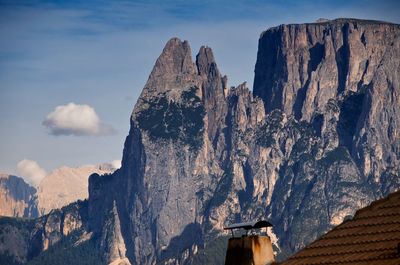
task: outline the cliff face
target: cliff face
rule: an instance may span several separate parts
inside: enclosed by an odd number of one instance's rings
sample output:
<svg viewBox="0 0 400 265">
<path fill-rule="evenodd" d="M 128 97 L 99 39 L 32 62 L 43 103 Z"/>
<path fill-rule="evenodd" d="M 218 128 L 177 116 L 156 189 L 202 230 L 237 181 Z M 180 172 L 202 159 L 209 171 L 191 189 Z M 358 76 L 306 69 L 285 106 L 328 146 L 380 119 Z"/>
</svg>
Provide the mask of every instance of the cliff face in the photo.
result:
<svg viewBox="0 0 400 265">
<path fill-rule="evenodd" d="M 327 123 L 333 123 L 336 133 L 334 145 L 343 146 L 348 150 L 362 174 L 373 184 L 380 195 L 388 192 L 387 188 L 399 182 L 390 176 L 398 174 L 399 170 L 400 118 L 399 113 L 399 47 L 400 29 L 399 25 L 381 22 L 350 19 L 339 19 L 320 23 L 292 25 L 282 25 L 268 30 L 261 35 L 255 72 L 254 87 L 254 94 L 264 100 L 266 111 L 270 112 L 278 108 L 288 115 L 292 115 L 297 119 L 315 124 L 323 138 L 331 141 L 332 131 L 328 130 L 329 135 L 325 136 Z M 334 120 L 330 119 L 331 104 L 337 105 L 338 111 Z"/>
<path fill-rule="evenodd" d="M 274 196 L 280 203 L 270 205 L 272 217 L 277 222 L 283 222 L 284 227 L 276 227 L 277 233 L 286 235 L 279 238 L 290 252 L 303 246 L 304 238 L 315 237 L 330 225 L 340 223 L 346 215 L 352 214 L 354 209 L 364 205 L 363 200 L 369 201 L 375 197 L 380 197 L 399 188 L 400 179 L 399 152 L 400 109 L 399 92 L 399 61 L 400 29 L 399 25 L 380 22 L 348 19 L 339 19 L 320 23 L 293 25 L 283 25 L 268 30 L 261 35 L 255 73 L 254 94 L 263 99 L 267 113 L 271 114 L 279 112 L 301 121 L 310 128 L 316 141 L 316 151 L 302 151 L 301 157 L 290 159 L 280 168 L 280 177 L 275 188 Z M 306 223 L 313 223 L 314 233 L 310 234 L 300 228 Z M 318 221 L 313 220 L 313 216 L 319 216 Z M 295 185 L 302 182 L 303 188 Z"/>
<path fill-rule="evenodd" d="M 381 22 L 347 19 L 337 19 L 337 20 L 318 23 L 282 25 L 265 31 L 260 37 L 257 61 L 255 71 L 254 94 L 262 98 L 266 104 L 266 110 L 281 109 L 287 114 L 292 114 L 298 119 L 310 121 L 315 113 L 322 112 L 330 99 L 345 95 L 350 92 L 365 93 L 366 87 L 370 84 L 377 72 L 382 60 L 398 41 L 399 25 Z"/>
<path fill-rule="evenodd" d="M 99 243 L 103 246 L 113 246 L 108 260 L 113 261 L 112 257 L 119 256 L 122 261 L 126 256 L 133 264 L 150 264 L 156 261 L 171 262 L 172 259 L 185 260 L 195 252 L 195 244 L 202 243 L 203 225 L 205 221 L 206 203 L 212 196 L 218 181 L 223 172 L 217 161 L 212 141 L 218 142 L 216 135 L 222 125 L 226 110 L 224 91 L 226 80 L 220 76 L 210 49 L 205 47 L 201 48 L 195 63 L 192 61 L 190 48 L 187 42 L 182 42 L 178 39 L 171 39 L 163 50 L 135 107 L 132 115 L 130 132 L 125 143 L 122 165 L 121 169 L 111 176 L 107 177 L 91 176 L 90 181 L 90 211 L 105 216 L 97 211 L 106 203 L 113 214 L 102 222 L 96 222 L 93 229 L 99 233 L 111 235 Z M 111 185 L 116 192 L 105 203 L 101 196 Z M 103 223 L 120 223 L 113 228 L 105 227 Z M 94 217 L 96 221 L 104 217 Z"/>
<path fill-rule="evenodd" d="M 38 212 L 35 199 L 36 189 L 27 184 L 23 179 L 16 176 L 9 175 L 5 174 L 0 174 L 0 216 L 30 217 L 38 217 Z"/>
</svg>

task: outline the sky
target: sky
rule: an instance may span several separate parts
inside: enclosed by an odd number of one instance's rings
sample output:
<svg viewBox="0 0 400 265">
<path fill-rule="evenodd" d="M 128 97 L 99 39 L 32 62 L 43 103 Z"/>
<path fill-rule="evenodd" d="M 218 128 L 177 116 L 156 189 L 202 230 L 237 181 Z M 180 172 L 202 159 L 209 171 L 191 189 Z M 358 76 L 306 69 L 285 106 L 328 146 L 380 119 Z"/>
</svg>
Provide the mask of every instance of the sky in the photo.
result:
<svg viewBox="0 0 400 265">
<path fill-rule="evenodd" d="M 238 1 L 170 1 L 166 0 L 150 1 L 0 1 L 0 172 L 12 174 L 24 174 L 28 171 L 37 170 L 36 179 L 61 166 L 76 166 L 121 160 L 123 144 L 128 133 L 130 114 L 158 56 L 166 42 L 174 36 L 190 42 L 194 57 L 202 44 L 212 48 L 220 71 L 228 76 L 229 86 L 235 86 L 245 81 L 252 88 L 259 35 L 266 29 L 280 24 L 312 22 L 320 18 L 334 19 L 340 17 L 371 19 L 400 23 L 400 1 L 372 1 L 368 0 L 346 1 L 302 1 L 298 0 L 284 1 L 260 1 L 256 0 Z"/>
</svg>

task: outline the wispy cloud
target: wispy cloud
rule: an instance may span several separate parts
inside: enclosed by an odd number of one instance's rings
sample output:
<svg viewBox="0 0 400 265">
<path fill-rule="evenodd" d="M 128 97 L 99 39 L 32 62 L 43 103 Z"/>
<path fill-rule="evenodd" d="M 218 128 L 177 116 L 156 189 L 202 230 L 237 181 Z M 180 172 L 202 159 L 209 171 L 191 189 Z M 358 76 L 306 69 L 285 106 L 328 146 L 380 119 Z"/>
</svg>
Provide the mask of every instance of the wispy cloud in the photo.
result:
<svg viewBox="0 0 400 265">
<path fill-rule="evenodd" d="M 36 161 L 32 160 L 24 159 L 17 164 L 17 169 L 20 176 L 24 178 L 25 181 L 34 186 L 37 187 L 42 179 L 47 175 L 46 171 L 40 167 Z"/>
<path fill-rule="evenodd" d="M 57 136 L 63 135 L 86 136 L 91 136 L 109 135 L 115 133 L 115 129 L 110 125 L 103 123 L 98 116 L 93 108 L 88 105 L 78 105 L 74 103 L 68 103 L 70 104 L 57 106 L 54 111 L 48 114 L 46 118 L 43 122 L 43 125 L 47 127 L 50 134 Z"/>
<path fill-rule="evenodd" d="M 119 160 L 113 160 L 111 163 L 111 166 L 112 164 L 113 168 L 118 169 L 121 167 L 121 162 L 123 161 Z"/>
</svg>

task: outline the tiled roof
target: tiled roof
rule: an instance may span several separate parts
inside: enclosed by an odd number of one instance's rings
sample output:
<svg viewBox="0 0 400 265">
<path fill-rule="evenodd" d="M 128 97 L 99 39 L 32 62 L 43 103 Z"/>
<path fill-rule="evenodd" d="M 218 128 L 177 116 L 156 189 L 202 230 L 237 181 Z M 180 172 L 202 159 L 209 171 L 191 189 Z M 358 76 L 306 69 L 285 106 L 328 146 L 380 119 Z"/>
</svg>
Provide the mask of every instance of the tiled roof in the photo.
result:
<svg viewBox="0 0 400 265">
<path fill-rule="evenodd" d="M 400 265 L 400 190 L 385 198 L 374 202 L 370 205 L 357 211 L 354 217 L 350 220 L 345 221 L 285 261 L 279 264 L 284 265 L 290 265 L 294 264 L 298 265 L 341 264 L 349 264 L 364 265 L 369 264 L 392 265 Z"/>
</svg>

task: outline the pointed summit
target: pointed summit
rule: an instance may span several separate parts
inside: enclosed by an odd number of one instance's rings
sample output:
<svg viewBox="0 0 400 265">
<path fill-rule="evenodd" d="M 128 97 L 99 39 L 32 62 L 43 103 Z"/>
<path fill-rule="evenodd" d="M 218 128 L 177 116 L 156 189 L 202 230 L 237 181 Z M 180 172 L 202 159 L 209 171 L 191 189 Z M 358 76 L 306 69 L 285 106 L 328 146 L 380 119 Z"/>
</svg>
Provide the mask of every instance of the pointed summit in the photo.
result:
<svg viewBox="0 0 400 265">
<path fill-rule="evenodd" d="M 178 38 L 172 38 L 166 44 L 161 54 L 158 58 L 146 84 L 144 91 L 144 93 L 163 92 L 177 88 L 181 88 L 186 85 L 191 76 L 196 74 L 196 70 L 191 57 L 191 49 L 189 43 L 186 41 L 182 41 Z"/>
<path fill-rule="evenodd" d="M 193 73 L 193 64 L 191 54 L 191 49 L 188 41 L 182 41 L 178 38 L 175 37 L 170 39 L 166 44 L 154 67 L 152 74 L 163 74 L 167 73 L 170 74 Z"/>
<path fill-rule="evenodd" d="M 196 57 L 196 63 L 199 75 L 207 75 L 214 74 L 212 75 L 218 74 L 218 70 L 214 57 L 213 53 L 211 48 L 204 46 L 202 46 L 199 51 L 198 55 Z"/>
<path fill-rule="evenodd" d="M 206 46 L 202 46 L 199 51 L 196 57 L 196 63 L 198 74 L 202 77 L 203 81 L 203 86 L 202 84 L 203 92 L 203 97 L 206 102 L 210 100 L 215 101 L 221 100 L 224 97 L 223 90 L 225 88 L 227 80 L 226 77 L 222 78 L 215 61 L 212 49 Z"/>
</svg>

